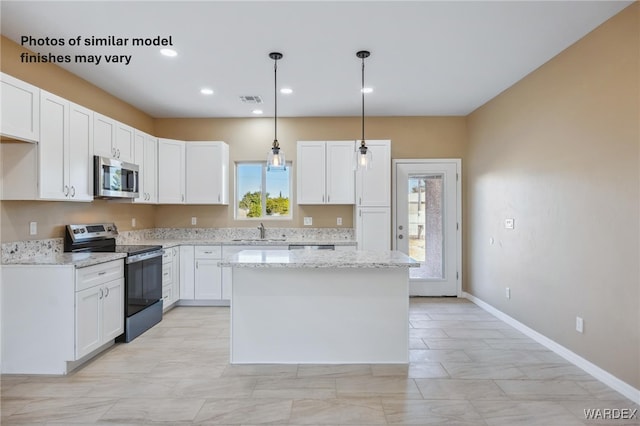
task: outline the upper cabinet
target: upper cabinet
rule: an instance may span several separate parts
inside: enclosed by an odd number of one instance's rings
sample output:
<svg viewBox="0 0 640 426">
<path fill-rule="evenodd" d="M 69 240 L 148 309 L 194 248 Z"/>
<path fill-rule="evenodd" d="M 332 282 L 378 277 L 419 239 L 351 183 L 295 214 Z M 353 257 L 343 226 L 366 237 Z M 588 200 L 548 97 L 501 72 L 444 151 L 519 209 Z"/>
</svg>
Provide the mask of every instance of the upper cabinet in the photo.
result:
<svg viewBox="0 0 640 426">
<path fill-rule="evenodd" d="M 93 201 L 92 156 L 92 134 L 93 112 L 62 98 L 45 91 L 40 91 L 39 109 L 42 113 L 40 123 L 42 136 L 38 144 L 2 144 L 3 200 L 34 200 Z"/>
<path fill-rule="evenodd" d="M 161 204 L 181 204 L 185 202 L 185 142 L 171 139 L 158 138 L 158 202 Z"/>
<path fill-rule="evenodd" d="M 229 185 L 228 177 L 229 149 L 226 143 L 218 141 L 192 141 L 186 143 L 186 204 L 222 204 L 227 205 L 229 201 L 228 189 Z"/>
<path fill-rule="evenodd" d="M 39 102 L 40 89 L 34 86 L 3 73 L 0 73 L 1 83 L 0 91 L 1 107 L 1 115 L 0 134 L 4 137 L 31 142 L 38 142 L 40 134 L 39 127 Z"/>
<path fill-rule="evenodd" d="M 93 197 L 91 151 L 91 144 L 93 117 L 93 113 L 89 110 L 45 91 L 41 91 L 40 105 L 41 117 L 40 125 L 42 133 L 39 145 L 39 162 L 40 166 L 39 181 L 39 198 L 49 200 L 92 201 Z"/>
<path fill-rule="evenodd" d="M 299 141 L 297 145 L 297 204 L 354 204 L 354 159 L 355 141 Z"/>
<path fill-rule="evenodd" d="M 94 155 L 118 159 L 122 161 L 133 163 L 134 159 L 134 136 L 135 132 L 133 128 L 101 114 L 94 113 L 94 140 L 93 144 Z"/>
<path fill-rule="evenodd" d="M 158 139 L 140 131 L 135 131 L 134 140 L 134 163 L 139 166 L 139 197 L 134 199 L 134 203 L 141 203 L 154 204 L 158 202 L 157 189 L 157 185 L 158 175 L 157 171 L 158 163 Z"/>
<path fill-rule="evenodd" d="M 387 140 L 367 140 L 366 145 L 371 150 L 372 160 L 372 168 L 359 170 L 356 173 L 356 205 L 359 207 L 387 207 L 391 206 L 391 141 Z"/>
</svg>

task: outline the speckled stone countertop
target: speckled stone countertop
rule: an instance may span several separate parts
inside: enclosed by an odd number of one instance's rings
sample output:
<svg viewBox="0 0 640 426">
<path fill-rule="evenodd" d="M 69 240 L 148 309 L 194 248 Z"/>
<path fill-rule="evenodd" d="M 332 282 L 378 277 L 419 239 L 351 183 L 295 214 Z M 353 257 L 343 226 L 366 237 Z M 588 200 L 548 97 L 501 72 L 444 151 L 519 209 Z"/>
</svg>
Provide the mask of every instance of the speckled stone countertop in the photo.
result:
<svg viewBox="0 0 640 426">
<path fill-rule="evenodd" d="M 244 250 L 220 262 L 219 266 L 229 266 L 239 268 L 398 268 L 419 267 L 419 263 L 415 261 L 400 251 L 343 251 L 321 250 L 296 250 L 292 251 L 274 250 Z"/>
<path fill-rule="evenodd" d="M 9 259 L 3 264 L 8 265 L 25 265 L 29 266 L 40 265 L 63 265 L 74 266 L 77 268 L 81 268 L 124 258 L 127 255 L 123 253 L 53 253 L 48 255 L 40 255 L 31 257 L 15 259 Z"/>
</svg>

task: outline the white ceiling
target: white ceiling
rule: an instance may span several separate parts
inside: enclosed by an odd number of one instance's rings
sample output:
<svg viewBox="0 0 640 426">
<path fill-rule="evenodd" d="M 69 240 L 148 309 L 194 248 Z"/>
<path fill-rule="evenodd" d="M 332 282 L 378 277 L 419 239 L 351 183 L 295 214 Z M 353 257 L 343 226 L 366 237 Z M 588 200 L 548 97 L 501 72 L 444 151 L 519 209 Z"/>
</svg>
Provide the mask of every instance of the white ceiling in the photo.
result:
<svg viewBox="0 0 640 426">
<path fill-rule="evenodd" d="M 627 6 L 633 1 L 440 1 L 285 1 L 201 1 L 197 2 L 131 1 L 32 2 L 2 0 L 1 5 L 1 33 L 19 44 L 21 36 L 62 38 L 115 36 L 124 38 L 170 36 L 179 56 L 167 59 L 153 47 L 29 47 L 39 53 L 72 54 L 132 54 L 131 64 L 62 64 L 63 68 L 87 80 L 155 117 L 249 117 L 255 106 L 241 103 L 240 95 L 261 95 L 265 116 L 273 116 L 273 61 L 267 56 L 270 51 L 281 51 L 285 56 L 278 64 L 278 84 L 294 88 L 292 95 L 278 95 L 278 116 L 360 116 L 360 61 L 355 54 L 359 49 L 371 50 L 371 57 L 365 61 L 365 83 L 375 91 L 366 97 L 366 115 L 398 116 L 411 115 L 466 115 L 522 78 Z M 203 96 L 198 91 L 206 85 L 215 91 L 214 96 Z"/>
</svg>

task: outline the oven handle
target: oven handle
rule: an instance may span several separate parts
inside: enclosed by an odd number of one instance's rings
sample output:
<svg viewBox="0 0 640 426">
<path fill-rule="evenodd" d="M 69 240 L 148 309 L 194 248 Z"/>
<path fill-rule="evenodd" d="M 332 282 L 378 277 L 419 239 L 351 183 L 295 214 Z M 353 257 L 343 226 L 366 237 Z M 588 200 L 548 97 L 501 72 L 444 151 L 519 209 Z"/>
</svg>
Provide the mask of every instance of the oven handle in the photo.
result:
<svg viewBox="0 0 640 426">
<path fill-rule="evenodd" d="M 129 264 L 135 263 L 157 257 L 163 256 L 164 252 L 164 249 L 160 249 L 160 250 L 139 254 L 132 256 L 127 257 L 126 259 L 126 263 Z"/>
</svg>

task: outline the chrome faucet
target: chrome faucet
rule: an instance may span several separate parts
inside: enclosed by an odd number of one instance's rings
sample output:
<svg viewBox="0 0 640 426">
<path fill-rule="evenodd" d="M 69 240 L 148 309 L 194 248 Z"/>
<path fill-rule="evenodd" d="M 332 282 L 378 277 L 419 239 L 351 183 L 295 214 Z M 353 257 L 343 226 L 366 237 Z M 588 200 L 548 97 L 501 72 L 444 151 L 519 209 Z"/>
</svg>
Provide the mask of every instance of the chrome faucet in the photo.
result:
<svg viewBox="0 0 640 426">
<path fill-rule="evenodd" d="M 264 223 L 260 223 L 260 226 L 257 228 L 260 232 L 260 239 L 265 239 L 265 228 L 263 224 Z"/>
</svg>

